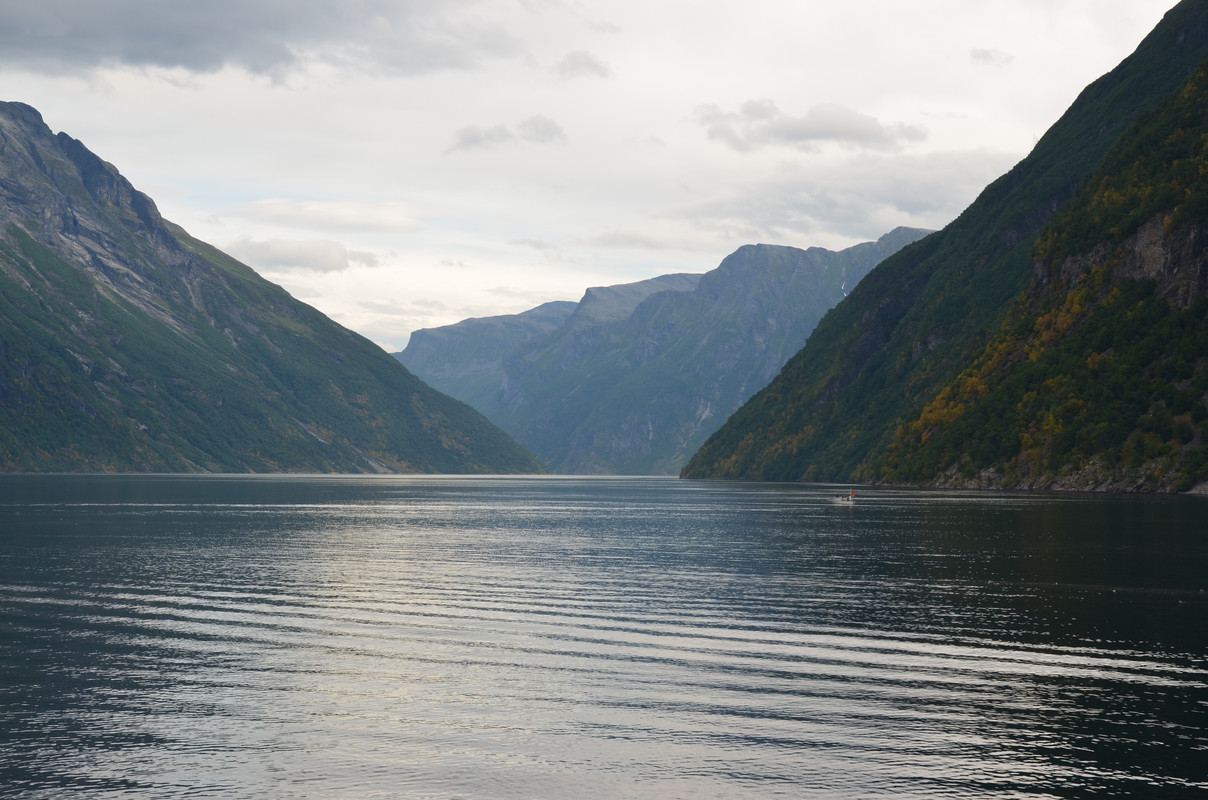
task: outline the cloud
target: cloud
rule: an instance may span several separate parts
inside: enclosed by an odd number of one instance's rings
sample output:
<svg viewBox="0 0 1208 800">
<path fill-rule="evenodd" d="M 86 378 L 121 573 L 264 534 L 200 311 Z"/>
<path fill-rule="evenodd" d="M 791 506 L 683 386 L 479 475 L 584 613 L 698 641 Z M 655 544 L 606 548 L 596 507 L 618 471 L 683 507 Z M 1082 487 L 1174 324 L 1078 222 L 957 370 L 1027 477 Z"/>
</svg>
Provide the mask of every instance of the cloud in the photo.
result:
<svg viewBox="0 0 1208 800">
<path fill-rule="evenodd" d="M 901 124 L 886 125 L 873 117 L 836 104 L 820 104 L 809 109 L 803 116 L 795 117 L 784 113 L 770 99 L 749 100 L 736 112 L 725 112 L 715 105 L 700 106 L 697 110 L 697 121 L 705 127 L 709 138 L 723 143 L 740 152 L 746 152 L 770 145 L 786 146 L 807 151 L 816 150 L 821 143 L 833 143 L 849 148 L 890 151 L 899 149 L 905 142 L 921 141 L 927 137 L 923 127 Z"/>
<path fill-rule="evenodd" d="M 775 173 L 727 188 L 726 193 L 706 202 L 679 209 L 674 215 L 698 230 L 741 241 L 773 241 L 790 242 L 821 235 L 839 235 L 857 239 L 873 238 L 901 224 L 937 229 L 958 215 L 990 181 L 1002 174 L 1015 162 L 1017 156 L 985 151 L 950 151 L 918 155 L 890 155 L 866 152 L 841 163 L 818 166 L 810 164 L 780 165 Z"/>
<path fill-rule="evenodd" d="M 574 51 L 564 56 L 552 69 L 559 77 L 566 79 L 589 77 L 607 78 L 612 76 L 612 71 L 607 62 L 592 53 L 585 51 Z"/>
<path fill-rule="evenodd" d="M 513 140 L 515 136 L 507 126 L 501 124 L 489 127 L 485 127 L 471 124 L 463 127 L 454 133 L 454 143 L 447 149 L 445 153 L 488 149 Z"/>
<path fill-rule="evenodd" d="M 281 198 L 272 198 L 257 201 L 226 209 L 215 215 L 218 219 L 233 217 L 252 222 L 306 230 L 353 231 L 368 233 L 409 233 L 421 230 L 423 226 L 412 218 L 409 207 L 394 202 L 376 203 L 325 201 L 299 201 Z"/>
<path fill-rule="evenodd" d="M 245 237 L 226 246 L 226 252 L 238 259 L 258 269 L 268 270 L 306 270 L 318 272 L 338 272 L 349 268 L 350 256 L 344 245 L 338 242 L 323 240 L 311 240 L 307 241 L 274 239 L 268 240 L 256 240 Z"/>
<path fill-rule="evenodd" d="M 553 261 L 562 261 L 567 260 L 563 251 L 559 246 L 552 243 L 544 241 L 532 239 L 511 240 L 510 244 L 536 250 L 542 254 L 546 259 Z"/>
<path fill-rule="evenodd" d="M 357 66 L 403 74 L 420 74 L 442 69 L 474 67 L 494 58 L 522 56 L 524 47 L 500 26 L 487 23 L 466 11 L 476 4 L 468 0 L 433 3 L 418 0 L 208 0 L 204 3 L 155 0 L 39 0 L 38 2 L 0 2 L 0 62 L 55 74 L 102 66 L 178 69 L 209 74 L 230 66 L 276 78 L 309 61 Z"/>
<path fill-rule="evenodd" d="M 564 130 L 554 119 L 541 115 L 535 115 L 519 123 L 514 131 L 506 125 L 500 124 L 487 127 L 473 124 L 465 126 L 455 132 L 453 144 L 444 152 L 451 153 L 490 149 L 512 142 L 518 139 L 535 144 L 552 144 L 568 142 L 568 137 Z"/>
<path fill-rule="evenodd" d="M 518 135 L 526 141 L 540 144 L 563 143 L 568 140 L 567 134 L 557 122 L 545 116 L 537 115 L 524 120 L 517 127 Z"/>
<path fill-rule="evenodd" d="M 1014 56 L 996 49 L 981 49 L 975 48 L 970 51 L 970 59 L 975 63 L 993 67 L 1004 68 L 1014 61 Z"/>
</svg>

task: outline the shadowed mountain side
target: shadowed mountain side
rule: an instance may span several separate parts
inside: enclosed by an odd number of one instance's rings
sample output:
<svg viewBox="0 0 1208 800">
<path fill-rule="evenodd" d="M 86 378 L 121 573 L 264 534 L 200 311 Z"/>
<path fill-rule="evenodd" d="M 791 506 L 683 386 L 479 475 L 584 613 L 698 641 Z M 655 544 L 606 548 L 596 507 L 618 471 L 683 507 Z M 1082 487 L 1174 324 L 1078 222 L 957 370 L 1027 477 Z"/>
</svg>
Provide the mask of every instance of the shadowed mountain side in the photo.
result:
<svg viewBox="0 0 1208 800">
<path fill-rule="evenodd" d="M 0 468 L 7 471 L 318 472 L 530 472 L 542 469 L 535 459 L 473 409 L 431 389 L 368 340 L 341 327 L 238 262 L 162 219 L 153 202 L 74 138 L 53 134 L 31 106 L 4 102 L 0 106 Z"/>
</svg>

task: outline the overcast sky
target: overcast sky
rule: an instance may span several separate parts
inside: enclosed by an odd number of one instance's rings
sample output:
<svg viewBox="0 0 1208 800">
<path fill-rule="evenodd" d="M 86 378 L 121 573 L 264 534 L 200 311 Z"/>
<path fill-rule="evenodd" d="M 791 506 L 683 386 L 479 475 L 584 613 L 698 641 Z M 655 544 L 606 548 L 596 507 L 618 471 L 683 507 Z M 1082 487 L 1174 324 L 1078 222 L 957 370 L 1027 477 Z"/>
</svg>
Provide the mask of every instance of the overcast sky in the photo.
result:
<svg viewBox="0 0 1208 800">
<path fill-rule="evenodd" d="M 243 260 L 296 296 L 393 351 L 403 348 L 410 331 L 479 316 L 521 311 L 550 299 L 578 299 L 586 287 L 627 282 L 670 272 L 705 272 L 742 244 L 758 242 L 839 249 L 904 225 L 938 228 L 955 218 L 985 185 L 1021 159 L 1085 86 L 1130 53 L 1174 0 L 726 0 L 611 0 L 606 3 L 540 0 L 0 0 L 0 97 L 38 107 L 51 129 L 77 137 L 155 200 L 164 216 Z"/>
</svg>

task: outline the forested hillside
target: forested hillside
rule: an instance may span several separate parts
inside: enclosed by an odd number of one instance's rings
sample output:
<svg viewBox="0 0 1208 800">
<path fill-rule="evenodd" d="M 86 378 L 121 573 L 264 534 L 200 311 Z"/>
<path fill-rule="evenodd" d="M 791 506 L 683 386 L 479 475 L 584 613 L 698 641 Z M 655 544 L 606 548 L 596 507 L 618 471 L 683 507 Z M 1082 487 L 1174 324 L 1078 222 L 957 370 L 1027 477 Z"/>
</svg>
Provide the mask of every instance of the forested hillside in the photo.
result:
<svg viewBox="0 0 1208 800">
<path fill-rule="evenodd" d="M 897 431 L 892 448 L 873 466 L 875 480 L 987 485 L 1165 490 L 1185 490 L 1208 479 L 1208 451 L 1205 447 L 1208 389 L 1208 65 L 1202 64 L 1193 79 L 1171 99 L 1145 115 L 1106 158 L 1104 164 L 1040 236 L 1033 251 L 1033 282 L 983 353 L 912 420 Z"/>
</svg>

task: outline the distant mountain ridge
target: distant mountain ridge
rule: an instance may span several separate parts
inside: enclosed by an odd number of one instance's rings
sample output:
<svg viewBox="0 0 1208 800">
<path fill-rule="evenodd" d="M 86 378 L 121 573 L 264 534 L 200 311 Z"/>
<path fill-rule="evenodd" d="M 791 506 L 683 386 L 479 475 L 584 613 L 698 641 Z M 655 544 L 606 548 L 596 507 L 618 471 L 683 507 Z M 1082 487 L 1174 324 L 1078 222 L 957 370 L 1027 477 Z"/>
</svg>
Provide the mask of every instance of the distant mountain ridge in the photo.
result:
<svg viewBox="0 0 1208 800">
<path fill-rule="evenodd" d="M 116 170 L 67 134 L 53 134 L 35 109 L 21 103 L 0 103 L 0 471 L 314 472 L 540 472 L 538 461 L 472 409 L 427 387 L 376 346 L 296 300 L 243 265 L 163 219 L 151 199 L 136 190 Z"/>
<path fill-rule="evenodd" d="M 399 358 L 420 376 L 479 409 L 537 455 L 555 472 L 594 474 L 675 474 L 695 449 L 740 403 L 764 385 L 804 342 L 819 319 L 879 261 L 928 232 L 901 227 L 879 239 L 838 252 L 769 245 L 744 245 L 705 275 L 662 276 L 658 282 L 589 289 L 580 304 L 558 324 L 556 315 L 544 315 L 543 330 L 528 324 L 538 309 L 519 315 L 477 320 L 417 333 Z M 490 361 L 490 369 L 468 375 L 467 363 L 486 363 L 478 356 L 505 339 L 511 351 Z M 604 297 L 611 297 L 613 312 L 602 316 L 597 308 Z M 464 372 L 450 381 L 447 371 Z M 621 299 L 638 300 L 625 309 Z"/>
<path fill-rule="evenodd" d="M 589 288 L 580 301 L 552 301 L 518 314 L 468 319 L 451 325 L 414 331 L 405 350 L 394 355 L 398 360 L 435 388 L 477 408 L 491 407 L 495 396 L 506 380 L 505 359 L 537 337 L 557 330 L 582 331 L 626 319 L 643 299 L 662 291 L 688 291 L 695 287 L 701 276 L 697 274 L 671 274 L 622 285 Z"/>
<path fill-rule="evenodd" d="M 1188 79 L 1208 53 L 1208 1 L 1183 0 L 1117 68 L 1088 86 L 1020 164 L 986 188 L 973 204 L 947 228 L 882 263 L 822 323 L 780 374 L 713 435 L 683 469 L 683 476 L 781 480 L 859 481 L 996 487 L 1134 490 L 1182 490 L 1208 479 L 1202 454 L 1205 402 L 1203 302 L 1176 300 L 1204 283 L 1197 176 L 1202 162 L 1205 99 Z M 1169 111 L 1179 98 L 1195 96 L 1181 114 Z M 1163 295 L 1164 280 L 1180 289 Z"/>
</svg>

